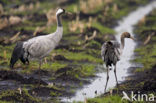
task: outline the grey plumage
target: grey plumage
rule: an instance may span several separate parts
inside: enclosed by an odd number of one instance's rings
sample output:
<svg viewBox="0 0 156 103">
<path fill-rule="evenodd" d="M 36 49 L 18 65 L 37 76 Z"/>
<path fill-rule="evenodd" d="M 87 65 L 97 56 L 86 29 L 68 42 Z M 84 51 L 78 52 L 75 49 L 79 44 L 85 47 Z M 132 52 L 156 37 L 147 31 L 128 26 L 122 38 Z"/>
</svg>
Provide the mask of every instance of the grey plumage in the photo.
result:
<svg viewBox="0 0 156 103">
<path fill-rule="evenodd" d="M 56 11 L 57 23 L 57 28 L 55 32 L 44 36 L 41 36 L 35 37 L 26 41 L 22 42 L 18 42 L 15 47 L 13 51 L 12 56 L 10 62 L 10 66 L 12 69 L 14 65 L 19 58 L 24 64 L 27 62 L 29 63 L 29 60 L 38 60 L 40 65 L 39 66 L 39 70 L 42 62 L 42 59 L 47 56 L 48 56 L 48 55 L 58 44 L 62 37 L 63 31 L 63 29 L 60 18 L 61 14 L 65 13 L 65 10 L 63 9 L 58 9 L 57 13 Z"/>
<path fill-rule="evenodd" d="M 39 36 L 31 39 L 23 43 L 23 47 L 25 52 L 24 54 L 24 58 L 28 57 L 29 60 L 37 60 L 37 59 L 39 60 L 47 56 L 48 56 L 48 55 L 58 44 L 62 37 L 63 29 L 62 27 L 58 27 L 57 31 L 55 33 L 44 36 Z"/>
<path fill-rule="evenodd" d="M 114 66 L 117 62 L 118 61 L 120 60 L 120 53 L 119 48 L 120 50 L 120 44 L 118 42 L 112 41 L 107 41 L 107 42 L 103 44 L 101 50 L 101 54 L 102 58 L 106 64 L 107 68 L 109 65 L 110 67 L 112 63 Z"/>
</svg>

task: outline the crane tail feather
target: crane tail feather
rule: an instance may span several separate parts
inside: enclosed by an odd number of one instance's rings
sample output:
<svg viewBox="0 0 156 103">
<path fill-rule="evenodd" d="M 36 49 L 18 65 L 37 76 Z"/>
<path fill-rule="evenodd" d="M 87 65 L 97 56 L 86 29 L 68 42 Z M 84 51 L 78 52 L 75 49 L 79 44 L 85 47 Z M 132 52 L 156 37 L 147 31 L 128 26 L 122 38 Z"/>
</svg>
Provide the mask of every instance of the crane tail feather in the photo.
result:
<svg viewBox="0 0 156 103">
<path fill-rule="evenodd" d="M 10 68 L 13 68 L 15 63 L 19 60 L 17 59 L 19 59 L 23 58 L 24 51 L 23 46 L 23 42 L 17 42 L 16 46 L 15 46 L 13 51 L 12 54 L 10 62 Z M 21 62 L 25 63 L 25 62 L 24 58 L 23 61 Z"/>
</svg>

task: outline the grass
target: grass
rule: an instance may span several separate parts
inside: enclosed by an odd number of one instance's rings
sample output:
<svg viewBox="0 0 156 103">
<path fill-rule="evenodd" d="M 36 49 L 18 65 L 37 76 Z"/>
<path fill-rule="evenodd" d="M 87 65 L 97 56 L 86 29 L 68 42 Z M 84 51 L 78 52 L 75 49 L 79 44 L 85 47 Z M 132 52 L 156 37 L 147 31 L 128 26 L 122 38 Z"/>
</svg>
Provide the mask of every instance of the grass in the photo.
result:
<svg viewBox="0 0 156 103">
<path fill-rule="evenodd" d="M 11 55 L 11 50 L 15 45 L 8 46 L 4 46 L 0 45 L 0 58 L 1 56 L 0 64 L 3 65 L 9 65 L 9 63 Z"/>
<path fill-rule="evenodd" d="M 79 10 L 78 5 L 74 3 L 75 4 L 72 4 L 66 7 L 66 9 L 68 12 L 75 13 L 76 11 L 75 12 L 76 9 Z"/>
<path fill-rule="evenodd" d="M 155 64 L 156 66 L 155 60 L 156 62 L 156 46 L 155 41 L 156 43 L 156 37 L 154 36 L 153 36 L 150 41 L 147 45 L 142 45 L 134 51 L 138 53 L 136 54 L 139 54 L 139 57 L 135 59 L 135 63 L 136 62 L 143 64 L 143 68 L 140 68 L 136 69 L 136 72 L 142 72 L 142 71 L 151 69 Z M 156 20 L 155 18 L 156 14 L 156 9 L 152 11 L 152 13 L 146 16 L 146 21 L 145 19 L 144 23 L 136 25 L 137 28 L 135 30 L 135 34 L 136 34 L 141 38 L 138 38 L 144 42 L 147 38 L 148 35 L 152 33 L 148 32 L 145 31 L 151 31 L 152 29 L 155 30 L 156 26 L 153 22 Z M 143 32 L 145 33 L 142 33 Z"/>
<path fill-rule="evenodd" d="M 92 27 L 94 27 L 98 29 L 99 29 L 102 34 L 114 34 L 115 33 L 114 30 L 107 27 L 106 27 L 98 22 L 93 22 L 92 25 Z"/>
<path fill-rule="evenodd" d="M 142 47 L 135 50 L 140 56 L 139 57 L 135 59 L 135 63 L 136 62 L 143 64 L 144 67 L 140 69 L 139 67 L 137 70 L 137 72 L 146 70 L 147 69 L 151 69 L 156 63 L 155 64 L 156 58 L 155 59 L 156 53 L 156 51 L 155 53 L 156 49 L 156 45 L 153 46 L 155 47 L 152 47 L 149 45 Z"/>
<path fill-rule="evenodd" d="M 99 49 L 101 48 L 101 44 L 98 42 L 94 40 L 90 41 L 88 46 L 86 47 L 90 48 Z"/>
<path fill-rule="evenodd" d="M 101 98 L 88 99 L 87 102 L 88 103 L 104 103 L 102 102 L 109 103 L 122 103 L 121 98 L 122 97 L 115 95 L 117 96 L 113 96 Z"/>
<path fill-rule="evenodd" d="M 57 97 L 61 95 L 60 93 L 55 92 L 51 91 L 50 94 L 50 96 L 55 97 Z"/>
<path fill-rule="evenodd" d="M 131 103 L 130 101 L 126 100 L 122 100 L 122 96 L 115 94 L 117 95 L 107 96 L 103 97 L 89 98 L 85 101 L 88 101 L 85 103 Z M 146 102 L 140 101 L 133 101 L 132 103 L 144 103 Z M 82 102 L 72 102 L 75 103 L 84 103 Z"/>
<path fill-rule="evenodd" d="M 57 62 L 53 62 L 43 63 L 41 69 L 44 70 L 50 71 L 53 72 L 57 71 L 57 70 L 65 67 L 69 64 L 65 63 L 61 63 L 56 61 Z M 37 70 L 39 65 L 38 62 L 34 61 L 32 62 L 28 65 L 24 65 L 21 63 L 19 63 L 23 66 L 21 67 L 24 68 L 21 72 L 22 73 L 28 73 L 29 74 L 33 72 L 31 71 Z"/>
<path fill-rule="evenodd" d="M 9 101 L 9 102 L 13 103 L 20 102 L 24 102 L 22 103 L 26 102 L 25 103 L 29 101 L 29 103 L 40 102 L 40 99 L 32 97 L 25 88 L 24 90 L 23 88 L 22 92 L 22 96 L 19 92 L 20 91 L 14 90 L 7 90 L 0 93 L 0 101 L 1 99 L 4 103 Z M 5 98 L 11 98 L 9 100 L 5 100 Z"/>
<path fill-rule="evenodd" d="M 2 101 L 0 100 L 0 103 L 13 103 L 14 102 Z M 14 103 L 15 103 L 15 102 Z"/>
<path fill-rule="evenodd" d="M 88 98 L 86 103 L 128 103 L 130 102 L 125 100 L 121 101 L 122 97 L 118 95 L 114 95 L 112 96 L 100 97 L 92 98 Z M 75 103 L 84 103 L 82 102 L 72 102 Z"/>
<path fill-rule="evenodd" d="M 77 53 L 72 52 L 68 52 L 64 54 L 65 57 L 70 60 L 84 62 L 82 61 L 87 61 L 93 63 L 102 63 L 102 62 L 101 58 L 97 58 L 91 55 L 89 55 L 83 52 Z"/>
<path fill-rule="evenodd" d="M 2 3 L 6 5 L 13 4 L 11 3 L 20 4 L 23 3 L 19 1 L 21 0 L 11 0 L 9 1 L 5 0 L 1 0 L 1 4 Z"/>
<path fill-rule="evenodd" d="M 66 63 L 56 62 L 52 62 L 52 64 L 48 63 L 43 64 L 42 68 L 47 70 L 52 69 L 54 71 L 58 70 L 58 69 L 66 67 L 68 65 Z"/>
<path fill-rule="evenodd" d="M 126 16 L 129 11 L 130 11 L 129 8 L 125 8 L 125 9 L 120 10 L 116 13 L 112 14 L 116 19 L 118 19 L 124 16 Z"/>
<path fill-rule="evenodd" d="M 94 75 L 95 71 L 96 72 L 94 68 L 96 67 L 93 65 L 82 65 L 82 67 L 80 75 L 81 76 L 83 77 L 84 75 L 86 77 Z"/>
</svg>

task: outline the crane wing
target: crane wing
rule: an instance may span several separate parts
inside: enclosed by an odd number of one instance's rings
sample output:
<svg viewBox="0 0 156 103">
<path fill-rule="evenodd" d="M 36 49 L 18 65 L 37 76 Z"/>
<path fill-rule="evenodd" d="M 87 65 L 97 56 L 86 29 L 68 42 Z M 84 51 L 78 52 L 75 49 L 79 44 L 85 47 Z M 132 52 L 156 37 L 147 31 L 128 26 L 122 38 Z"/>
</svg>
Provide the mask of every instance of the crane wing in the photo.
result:
<svg viewBox="0 0 156 103">
<path fill-rule="evenodd" d="M 47 37 L 49 36 L 38 36 L 40 37 L 36 37 L 28 40 L 29 41 L 24 42 L 24 44 L 23 48 L 25 49 L 26 53 L 25 52 L 25 57 L 28 57 L 28 55 L 32 57 L 30 58 L 40 58 L 44 57 L 48 55 L 48 52 L 49 54 L 51 50 L 54 49 L 55 46 L 53 41 L 52 41 Z"/>
<path fill-rule="evenodd" d="M 119 48 L 120 50 L 120 46 L 119 42 L 115 41 L 112 40 L 111 42 L 115 48 Z"/>
<path fill-rule="evenodd" d="M 113 48 L 115 49 L 116 56 L 117 54 L 119 58 L 120 55 L 121 53 L 120 47 L 120 44 L 116 41 L 108 41 L 111 42 L 113 44 Z M 101 50 L 101 56 L 103 57 L 105 54 L 107 47 L 106 49 L 107 42 L 106 42 L 104 43 L 103 44 Z M 103 58 L 102 58 L 103 60 L 105 59 Z"/>
<path fill-rule="evenodd" d="M 102 60 L 104 60 L 104 58 L 106 51 L 106 42 L 104 43 L 103 44 L 101 48 L 101 52 Z"/>
<path fill-rule="evenodd" d="M 120 44 L 118 42 L 114 41 L 109 41 L 105 42 L 102 46 L 101 50 L 101 54 L 102 58 L 106 64 L 106 65 L 110 65 L 113 64 L 111 63 L 116 64 L 116 62 L 120 60 L 120 53 L 121 55 L 120 50 Z"/>
<path fill-rule="evenodd" d="M 111 41 L 113 44 L 116 56 L 117 56 L 118 60 L 120 60 L 121 50 L 119 42 L 115 41 Z"/>
</svg>

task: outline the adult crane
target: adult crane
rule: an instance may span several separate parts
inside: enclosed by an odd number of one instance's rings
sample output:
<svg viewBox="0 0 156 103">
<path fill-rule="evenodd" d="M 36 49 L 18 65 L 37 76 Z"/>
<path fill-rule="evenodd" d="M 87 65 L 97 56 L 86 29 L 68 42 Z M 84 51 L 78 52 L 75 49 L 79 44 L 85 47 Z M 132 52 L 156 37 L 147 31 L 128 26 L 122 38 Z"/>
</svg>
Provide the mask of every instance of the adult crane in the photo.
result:
<svg viewBox="0 0 156 103">
<path fill-rule="evenodd" d="M 62 37 L 63 33 L 63 27 L 61 21 L 61 15 L 69 12 L 65 12 L 65 10 L 61 8 L 59 8 L 56 13 L 57 23 L 57 28 L 55 32 L 53 33 L 51 33 L 47 35 L 39 36 L 35 37 L 23 42 L 18 42 L 15 47 L 12 53 L 11 59 L 10 62 L 10 68 L 13 68 L 15 63 L 16 63 L 19 58 L 23 64 L 28 63 L 28 65 L 30 60 L 35 60 L 39 61 L 39 79 L 40 77 L 40 70 L 42 62 L 44 58 L 44 57 L 48 56 L 51 51 L 57 46 Z"/>
<path fill-rule="evenodd" d="M 103 44 L 101 50 L 101 54 L 102 58 L 106 65 L 107 71 L 107 77 L 105 89 L 106 92 L 107 85 L 109 78 L 109 66 L 112 66 L 113 63 L 114 68 L 114 72 L 117 84 L 118 84 L 116 73 L 116 65 L 117 63 L 120 59 L 120 55 L 121 55 L 124 48 L 125 42 L 125 38 L 130 38 L 134 40 L 134 37 L 131 36 L 130 33 L 126 32 L 123 32 L 120 38 L 121 42 L 121 44 L 120 44 L 116 41 L 108 41 Z"/>
</svg>

